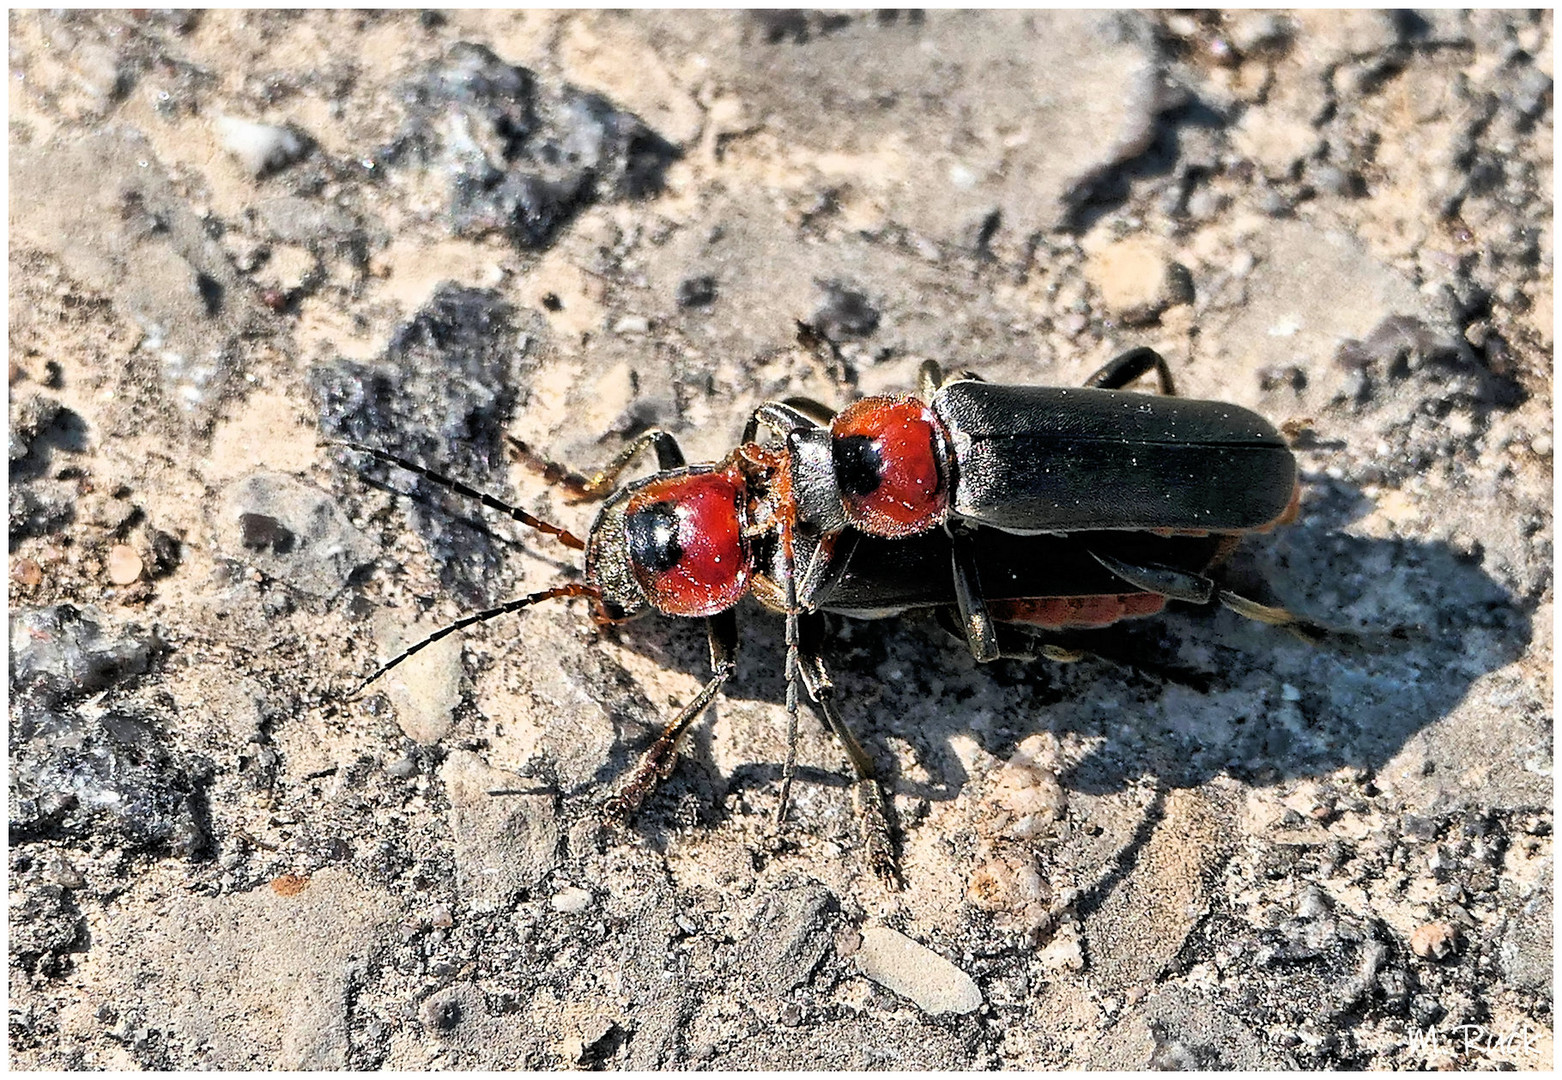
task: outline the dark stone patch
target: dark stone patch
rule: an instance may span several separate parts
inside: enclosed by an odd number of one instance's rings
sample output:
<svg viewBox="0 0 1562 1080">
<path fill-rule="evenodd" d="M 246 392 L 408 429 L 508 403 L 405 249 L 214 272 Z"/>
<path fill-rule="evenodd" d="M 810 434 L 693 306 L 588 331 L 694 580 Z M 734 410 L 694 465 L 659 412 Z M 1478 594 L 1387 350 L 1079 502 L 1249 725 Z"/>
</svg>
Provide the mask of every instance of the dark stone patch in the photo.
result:
<svg viewBox="0 0 1562 1080">
<path fill-rule="evenodd" d="M 100 611 L 62 604 L 18 613 L 12 618 L 11 691 L 12 695 L 10 837 L 12 846 L 43 838 L 103 841 L 128 848 L 193 856 L 206 845 L 206 832 L 200 820 L 210 764 L 175 753 L 159 720 L 147 707 L 114 692 L 145 671 L 160 645 L 155 634 L 133 626 L 114 627 Z"/>
<path fill-rule="evenodd" d="M 859 338 L 871 335 L 879 325 L 880 314 L 865 293 L 838 282 L 831 281 L 818 283 L 826 298 L 812 315 L 810 322 L 828 338 L 835 340 L 851 337 Z"/>
<path fill-rule="evenodd" d="M 678 149 L 639 119 L 599 95 L 567 85 L 552 90 L 527 69 L 505 63 L 486 47 L 461 41 L 404 90 L 408 120 L 397 140 L 381 154 L 392 165 L 413 160 L 445 174 L 450 190 L 449 222 L 455 235 L 470 237 L 502 232 L 521 248 L 544 248 L 581 209 L 601 199 L 635 199 L 661 191 L 667 167 L 678 157 Z"/>
<path fill-rule="evenodd" d="M 515 311 L 497 292 L 446 284 L 394 335 L 384 355 L 371 363 L 339 359 L 313 368 L 309 374 L 320 408 L 320 427 L 327 437 L 381 448 L 477 486 L 502 493 L 503 432 L 517 400 L 522 376 L 531 367 L 518 343 Z M 429 482 L 396 470 L 381 470 L 387 484 L 413 494 L 412 521 L 441 567 L 441 581 L 469 603 L 487 595 L 501 560 L 492 534 L 466 520 L 473 506 Z"/>
</svg>

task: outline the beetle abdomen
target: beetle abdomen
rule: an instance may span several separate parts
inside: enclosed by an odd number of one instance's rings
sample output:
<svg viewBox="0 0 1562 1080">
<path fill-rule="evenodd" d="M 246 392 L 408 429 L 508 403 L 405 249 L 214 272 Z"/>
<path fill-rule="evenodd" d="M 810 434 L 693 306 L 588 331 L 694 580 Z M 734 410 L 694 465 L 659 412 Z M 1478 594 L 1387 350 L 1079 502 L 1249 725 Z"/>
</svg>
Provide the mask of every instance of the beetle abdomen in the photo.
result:
<svg viewBox="0 0 1562 1080">
<path fill-rule="evenodd" d="M 973 545 L 976 575 L 989 606 L 1009 601 L 1032 602 L 1051 598 L 1116 597 L 1136 591 L 1094 557 L 1093 552 L 1138 565 L 1156 565 L 1200 574 L 1222 557 L 1230 542 L 1218 536 L 1162 536 L 1151 533 L 1095 532 L 1064 536 L 1022 535 L 991 529 L 980 529 Z M 861 536 L 840 578 L 818 604 L 821 609 L 866 619 L 913 609 L 950 606 L 956 603 L 951 566 L 952 549 L 949 535 L 941 528 L 919 536 L 895 541 Z M 1003 610 L 1022 613 L 1023 607 Z"/>
<path fill-rule="evenodd" d="M 1242 531 L 1266 527 L 1285 513 L 1296 485 L 1296 461 L 1282 437 L 1261 416 L 1230 404 L 1119 391 L 1000 385 L 964 380 L 943 387 L 932 404 L 952 434 L 957 472 L 953 513 L 983 524 L 1014 532 L 1065 532 L 1100 529 Z"/>
</svg>

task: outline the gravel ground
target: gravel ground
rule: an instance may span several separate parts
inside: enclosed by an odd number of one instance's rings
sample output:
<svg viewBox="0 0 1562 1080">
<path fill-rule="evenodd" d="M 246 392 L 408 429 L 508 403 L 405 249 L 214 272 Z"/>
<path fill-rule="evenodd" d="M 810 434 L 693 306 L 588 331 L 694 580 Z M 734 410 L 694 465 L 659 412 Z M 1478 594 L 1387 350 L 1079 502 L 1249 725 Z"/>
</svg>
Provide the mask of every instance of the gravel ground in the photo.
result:
<svg viewBox="0 0 1562 1080">
<path fill-rule="evenodd" d="M 23 1068 L 382 1067 L 1543 1067 L 1552 1061 L 1552 26 L 1549 12 L 1216 14 L 18 13 L 10 14 L 10 1058 Z M 804 722 L 792 820 L 772 826 L 786 741 L 779 621 L 745 603 L 740 670 L 631 829 L 604 829 L 595 807 L 656 728 L 706 677 L 699 628 L 665 619 L 598 629 L 578 601 L 544 606 L 445 640 L 354 700 L 354 684 L 404 643 L 481 607 L 576 575 L 570 550 L 325 442 L 358 439 L 425 461 L 579 532 L 592 515 L 507 458 L 505 434 L 590 469 L 650 425 L 671 429 L 695 461 L 723 456 L 758 402 L 800 393 L 833 403 L 911 385 L 925 357 L 1006 382 L 1076 384 L 1112 354 L 1143 343 L 1164 351 L 1185 394 L 1241 403 L 1293 431 L 1304 480 L 1299 522 L 1246 543 L 1228 569 L 1234 584 L 1347 632 L 1318 647 L 1228 614 L 1187 608 L 1107 634 L 1102 649 L 1137 661 L 976 665 L 930 621 L 839 622 L 829 651 L 844 708 L 893 788 L 905 889 L 891 892 L 862 864 L 844 758 L 819 724 Z M 793 346 L 799 318 L 840 344 L 838 362 Z"/>
</svg>

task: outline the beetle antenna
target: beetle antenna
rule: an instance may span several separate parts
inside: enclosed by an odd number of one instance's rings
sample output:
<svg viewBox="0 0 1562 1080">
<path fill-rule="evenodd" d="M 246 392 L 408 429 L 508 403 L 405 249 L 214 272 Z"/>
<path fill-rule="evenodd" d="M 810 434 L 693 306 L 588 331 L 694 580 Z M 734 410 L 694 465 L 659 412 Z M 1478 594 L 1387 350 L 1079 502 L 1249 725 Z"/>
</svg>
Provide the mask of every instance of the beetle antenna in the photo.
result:
<svg viewBox="0 0 1562 1080">
<path fill-rule="evenodd" d="M 555 598 L 586 597 L 600 599 L 600 590 L 588 584 L 571 582 L 522 597 L 460 619 L 434 632 L 381 665 L 348 695 L 349 699 L 356 698 L 367 687 L 389 671 L 423 649 L 464 628 Z"/>
<path fill-rule="evenodd" d="M 584 550 L 585 543 L 570 532 L 477 489 L 404 458 L 381 449 L 347 441 L 340 441 L 335 444 L 370 456 L 384 463 L 398 467 L 423 477 L 456 493 L 472 499 L 542 533 L 554 536 L 565 546 L 577 550 Z"/>
</svg>

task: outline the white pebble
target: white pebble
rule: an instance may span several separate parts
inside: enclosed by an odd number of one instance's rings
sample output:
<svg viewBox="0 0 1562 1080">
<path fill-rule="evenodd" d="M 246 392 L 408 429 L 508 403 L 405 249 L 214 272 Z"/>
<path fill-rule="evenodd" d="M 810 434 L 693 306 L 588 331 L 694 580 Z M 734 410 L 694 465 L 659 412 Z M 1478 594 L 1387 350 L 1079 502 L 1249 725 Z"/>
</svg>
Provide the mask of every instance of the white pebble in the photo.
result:
<svg viewBox="0 0 1562 1080">
<path fill-rule="evenodd" d="M 257 123 L 232 117 L 223 116 L 216 119 L 215 128 L 224 148 L 230 152 L 250 175 L 257 177 L 270 170 L 281 168 L 299 157 L 304 152 L 304 144 L 297 134 L 284 127 Z"/>
<path fill-rule="evenodd" d="M 561 913 L 577 913 L 584 910 L 591 904 L 592 898 L 588 891 L 574 886 L 566 886 L 553 895 L 549 903 L 553 909 Z"/>
<path fill-rule="evenodd" d="M 983 997 L 976 983 L 955 965 L 932 950 L 896 931 L 884 926 L 867 926 L 862 932 L 862 943 L 855 957 L 861 973 L 871 980 L 910 1000 L 928 1014 L 969 1013 L 982 1006 Z"/>
</svg>

